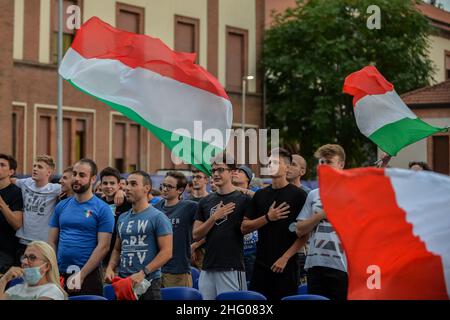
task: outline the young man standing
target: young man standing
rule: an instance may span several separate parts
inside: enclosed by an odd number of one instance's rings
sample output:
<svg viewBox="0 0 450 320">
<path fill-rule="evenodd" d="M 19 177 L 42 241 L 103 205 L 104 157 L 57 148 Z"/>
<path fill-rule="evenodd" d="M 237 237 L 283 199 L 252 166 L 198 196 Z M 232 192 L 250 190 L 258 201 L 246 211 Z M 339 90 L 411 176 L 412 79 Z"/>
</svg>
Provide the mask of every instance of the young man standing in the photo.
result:
<svg viewBox="0 0 450 320">
<path fill-rule="evenodd" d="M 111 167 L 107 167 L 100 172 L 100 184 L 103 196 L 100 198 L 109 206 L 114 217 L 114 227 L 111 239 L 110 248 L 108 253 L 103 261 L 105 266 L 106 266 L 109 261 L 112 252 L 114 248 L 117 232 L 117 222 L 120 215 L 130 210 L 132 206 L 125 198 L 121 205 L 117 206 L 115 202 L 115 197 L 117 193 L 120 189 L 120 172 L 116 169 Z"/>
<path fill-rule="evenodd" d="M 287 178 L 288 182 L 302 189 L 307 193 L 308 193 L 312 190 L 311 189 L 301 183 L 301 179 L 306 173 L 307 165 L 305 159 L 301 156 L 297 154 L 293 154 L 295 155 L 292 155 L 292 162 L 290 166 L 288 167 L 287 172 Z"/>
<path fill-rule="evenodd" d="M 348 285 L 346 257 L 339 239 L 331 224 L 326 219 L 326 214 L 323 210 L 319 192 L 319 188 L 311 191 L 308 195 L 305 205 L 298 216 L 297 221 L 296 232 L 299 237 L 304 237 L 310 235 L 310 242 L 305 265 L 307 272 L 308 294 L 314 294 L 321 295 L 333 300 L 345 300 L 347 296 L 347 291 Z M 319 161 L 319 165 L 328 165 L 337 169 L 343 169 L 345 165 L 345 150 L 339 145 L 333 144 L 329 144 L 320 147 L 316 152 L 315 156 Z"/>
<path fill-rule="evenodd" d="M 292 160 L 291 154 L 283 149 L 274 149 L 269 159 L 269 168 L 272 179 L 272 185 L 257 191 L 252 199 L 252 205 L 242 224 L 241 230 L 245 234 L 256 230 L 260 233 L 257 245 L 256 259 L 249 289 L 263 293 L 270 300 L 279 300 L 283 297 L 296 294 L 298 285 L 298 267 L 296 254 L 306 241 L 306 237 L 298 239 L 291 225 L 295 222 L 296 215 L 304 205 L 306 198 L 306 192 L 286 181 L 286 171 Z"/>
<path fill-rule="evenodd" d="M 193 239 L 197 241 L 206 237 L 206 249 L 203 267 L 199 280 L 199 289 L 205 300 L 213 300 L 221 292 L 247 290 L 243 258 L 243 234 L 240 229 L 243 217 L 250 203 L 250 198 L 235 189 L 231 183 L 232 171 L 237 169 L 232 157 L 222 154 L 212 159 L 212 177 L 218 191 L 207 196 L 200 201 L 194 224 Z"/>
<path fill-rule="evenodd" d="M 256 259 L 256 247 L 258 239 L 258 231 L 256 230 L 244 235 L 244 260 L 246 276 L 247 281 L 250 281 L 252 277 L 254 264 Z M 237 170 L 233 171 L 232 176 L 232 183 L 236 189 L 244 194 L 254 197 L 254 192 L 250 190 L 250 184 L 253 178 L 253 173 L 251 169 L 245 165 L 241 165 Z"/>
<path fill-rule="evenodd" d="M 191 196 L 187 199 L 192 201 L 199 202 L 200 200 L 208 195 L 206 188 L 209 178 L 204 172 L 194 169 L 192 171 L 192 187 Z"/>
<path fill-rule="evenodd" d="M 192 287 L 192 278 L 190 269 L 190 265 L 192 230 L 195 215 L 198 206 L 196 202 L 188 200 L 181 200 L 181 198 L 187 183 L 187 179 L 181 172 L 171 171 L 167 173 L 162 185 L 162 195 L 164 199 L 156 204 L 155 208 L 166 214 L 172 224 L 173 234 L 173 254 L 171 259 L 162 268 L 162 287 Z"/>
<path fill-rule="evenodd" d="M 15 235 L 16 231 L 22 226 L 23 212 L 23 204 L 22 193 L 19 187 L 11 183 L 11 178 L 14 174 L 17 167 L 17 161 L 11 156 L 0 153 L 0 274 L 4 274 L 12 266 L 16 264 L 15 258 L 18 244 L 18 240 Z"/>
<path fill-rule="evenodd" d="M 33 165 L 32 177 L 25 179 L 19 179 L 14 183 L 21 189 L 24 203 L 23 223 L 21 228 L 15 233 L 19 240 L 19 246 L 18 255 L 21 256 L 25 250 L 28 243 L 36 240 L 47 241 L 49 232 L 49 222 L 54 212 L 55 206 L 61 191 L 61 185 L 57 184 L 49 183 L 50 177 L 54 171 L 55 165 L 53 158 L 47 155 L 37 156 Z"/>
<path fill-rule="evenodd" d="M 129 175 L 126 188 L 126 195 L 128 200 L 132 205 L 132 209 L 119 217 L 116 243 L 107 268 L 105 278 L 106 282 L 112 282 L 115 274 L 116 267 L 119 266 L 119 276 L 124 278 L 129 277 L 132 279 L 133 287 L 140 286 L 144 279 L 150 284 L 145 293 L 140 296 L 139 300 L 161 300 L 161 295 L 160 291 L 161 285 L 161 267 L 167 263 L 172 256 L 172 248 L 173 244 L 172 231 L 172 227 L 169 220 L 163 213 L 149 205 L 147 196 L 151 189 L 150 176 L 146 173 L 142 171 L 135 171 Z"/>
<path fill-rule="evenodd" d="M 60 179 L 59 182 L 61 185 L 61 192 L 58 198 L 58 201 L 61 201 L 73 196 L 72 185 L 71 187 L 72 181 L 72 174 L 73 168 L 69 167 L 64 170 L 63 174 Z"/>
<path fill-rule="evenodd" d="M 209 194 L 206 188 L 209 178 L 205 173 L 195 168 L 192 171 L 192 186 L 191 195 L 188 199 L 192 201 L 198 202 Z M 202 269 L 205 252 L 205 246 L 204 248 L 205 239 L 192 243 L 191 248 L 191 262 L 193 266 L 199 269 Z"/>
<path fill-rule="evenodd" d="M 108 205 L 93 194 L 92 186 L 96 183 L 97 165 L 91 159 L 82 159 L 75 164 L 73 168 L 72 188 L 75 196 L 60 202 L 55 209 L 55 213 L 50 223 L 49 242 L 57 253 L 59 270 L 64 279 L 67 291 L 72 295 L 103 295 L 103 278 L 101 274 L 100 266 L 109 249 L 114 223 L 114 217 Z"/>
</svg>

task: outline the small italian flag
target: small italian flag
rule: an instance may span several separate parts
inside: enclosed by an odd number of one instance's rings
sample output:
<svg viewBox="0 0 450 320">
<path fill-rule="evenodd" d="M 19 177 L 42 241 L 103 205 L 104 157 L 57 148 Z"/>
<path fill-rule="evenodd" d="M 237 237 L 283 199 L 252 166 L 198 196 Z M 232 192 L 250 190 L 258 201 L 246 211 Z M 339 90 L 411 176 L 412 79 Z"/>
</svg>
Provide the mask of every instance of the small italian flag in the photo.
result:
<svg viewBox="0 0 450 320">
<path fill-rule="evenodd" d="M 145 35 L 140 35 L 118 30 L 94 16 L 82 26 L 65 56 L 59 69 L 60 75 L 79 90 L 98 99 L 149 130 L 179 158 L 205 172 L 210 172 L 210 157 L 226 148 L 232 122 L 232 103 L 218 80 L 201 67 L 195 64 L 195 54 L 176 52 L 167 47 L 161 40 Z"/>
<path fill-rule="evenodd" d="M 341 239 L 347 257 L 349 282 L 348 299 L 450 299 L 450 177 L 439 174 L 398 169 L 389 169 L 365 168 L 341 171 L 322 165 L 319 169 L 319 190 L 327 217 Z"/>
<path fill-rule="evenodd" d="M 385 79 L 374 66 L 368 66 L 346 77 L 343 90 L 346 93 L 354 96 L 353 103 L 357 125 L 361 132 L 376 144 L 383 151 L 392 156 L 396 156 L 401 149 L 426 137 L 439 132 L 446 132 L 448 128 L 437 128 L 430 125 L 418 118 L 405 104 L 394 90 L 394 86 Z"/>
</svg>

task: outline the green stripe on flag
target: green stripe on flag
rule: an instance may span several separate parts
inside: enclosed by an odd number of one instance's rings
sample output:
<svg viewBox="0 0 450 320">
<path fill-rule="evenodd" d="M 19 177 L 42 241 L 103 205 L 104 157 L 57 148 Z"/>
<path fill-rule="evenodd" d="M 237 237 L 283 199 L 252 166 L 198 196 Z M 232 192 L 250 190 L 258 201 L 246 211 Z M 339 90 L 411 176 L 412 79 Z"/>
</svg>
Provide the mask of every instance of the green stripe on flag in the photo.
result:
<svg viewBox="0 0 450 320">
<path fill-rule="evenodd" d="M 70 80 L 66 79 L 72 86 L 84 93 L 104 103 L 133 121 L 139 124 L 149 130 L 153 134 L 170 150 L 178 157 L 187 163 L 191 164 L 206 174 L 211 176 L 211 166 L 209 162 L 210 159 L 203 159 L 204 151 L 208 147 L 208 154 L 216 155 L 224 150 L 202 141 L 188 138 L 160 128 L 148 122 L 132 109 L 98 97 L 81 88 Z M 174 152 L 173 150 L 176 145 L 180 152 Z M 180 148 L 182 142 L 183 148 Z M 200 155 L 198 151 L 202 150 Z M 191 152 L 184 152 L 182 151 L 190 151 Z"/>
<path fill-rule="evenodd" d="M 414 143 L 424 138 L 439 132 L 447 132 L 448 128 L 438 128 L 430 125 L 418 118 L 414 119 L 408 118 L 403 119 L 386 125 L 379 129 L 368 137 L 382 150 L 392 156 L 396 156 L 399 151 L 406 146 Z"/>
</svg>

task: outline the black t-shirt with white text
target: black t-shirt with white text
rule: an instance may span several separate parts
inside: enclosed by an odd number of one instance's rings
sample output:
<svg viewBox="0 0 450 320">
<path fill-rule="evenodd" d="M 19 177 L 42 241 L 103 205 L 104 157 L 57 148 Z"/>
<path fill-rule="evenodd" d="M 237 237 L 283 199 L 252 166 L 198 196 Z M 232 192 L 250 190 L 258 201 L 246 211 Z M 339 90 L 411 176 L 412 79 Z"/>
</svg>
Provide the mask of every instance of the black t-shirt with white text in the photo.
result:
<svg viewBox="0 0 450 320">
<path fill-rule="evenodd" d="M 18 239 L 15 235 L 16 231 L 13 229 L 4 216 L 3 212 L 0 212 L 0 251 L 7 253 L 13 256 L 16 254 L 17 247 L 18 243 Z M 22 192 L 20 188 L 13 184 L 11 184 L 4 188 L 0 190 L 0 195 L 4 201 L 9 207 L 12 212 L 19 211 L 23 211 L 23 203 Z"/>
<path fill-rule="evenodd" d="M 225 205 L 232 202 L 235 202 L 235 210 L 224 219 L 218 220 L 206 236 L 205 250 L 206 249 L 203 265 L 203 269 L 207 271 L 231 271 L 233 270 L 244 271 L 243 254 L 243 235 L 240 229 L 244 215 L 250 204 L 250 198 L 238 191 L 234 191 L 230 193 L 223 195 L 216 193 L 212 193 L 201 200 L 196 214 L 195 219 L 204 222 L 214 213 L 221 201 Z"/>
<path fill-rule="evenodd" d="M 289 226 L 294 223 L 305 202 L 307 195 L 305 191 L 289 183 L 287 186 L 279 189 L 274 189 L 271 185 L 265 188 L 258 190 L 253 197 L 251 203 L 251 207 L 246 216 L 248 219 L 253 220 L 265 215 L 275 200 L 275 208 L 284 202 L 290 206 L 289 211 L 288 218 L 269 222 L 258 230 L 258 234 L 259 238 L 257 244 L 256 263 L 269 269 L 292 245 L 296 241 L 297 237 L 295 232 L 289 230 Z M 295 254 L 288 262 L 290 264 L 296 264 Z"/>
</svg>

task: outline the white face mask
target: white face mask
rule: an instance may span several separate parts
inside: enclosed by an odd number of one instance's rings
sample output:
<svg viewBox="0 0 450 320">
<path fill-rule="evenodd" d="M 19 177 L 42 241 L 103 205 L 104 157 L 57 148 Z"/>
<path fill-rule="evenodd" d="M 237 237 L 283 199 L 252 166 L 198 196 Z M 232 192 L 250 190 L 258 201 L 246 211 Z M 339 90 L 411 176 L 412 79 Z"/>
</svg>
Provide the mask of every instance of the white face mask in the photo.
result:
<svg viewBox="0 0 450 320">
<path fill-rule="evenodd" d="M 23 277 L 25 281 L 28 285 L 35 285 L 41 280 L 43 276 L 41 273 L 40 268 L 46 264 L 42 264 L 44 265 L 37 267 L 24 268 L 24 275 Z"/>
</svg>

